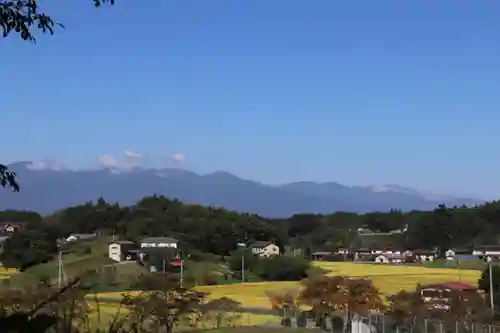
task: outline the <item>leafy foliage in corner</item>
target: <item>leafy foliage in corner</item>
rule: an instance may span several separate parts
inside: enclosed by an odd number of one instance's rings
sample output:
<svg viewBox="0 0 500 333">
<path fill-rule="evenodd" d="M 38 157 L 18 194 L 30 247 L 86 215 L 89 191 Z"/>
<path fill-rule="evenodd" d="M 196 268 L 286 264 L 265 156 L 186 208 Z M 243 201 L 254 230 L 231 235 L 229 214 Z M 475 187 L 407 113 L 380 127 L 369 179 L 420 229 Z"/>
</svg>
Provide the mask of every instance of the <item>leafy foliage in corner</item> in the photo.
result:
<svg viewBox="0 0 500 333">
<path fill-rule="evenodd" d="M 54 29 L 57 27 L 63 27 L 62 24 L 54 22 L 51 17 L 44 13 L 40 8 L 37 0 L 0 0 L 0 27 L 3 33 L 3 37 L 7 37 L 12 32 L 18 33 L 21 39 L 35 43 L 36 39 L 31 30 L 34 26 L 43 33 L 54 34 Z M 99 8 L 102 4 L 107 3 L 114 4 L 114 0 L 93 0 L 94 6 Z"/>
<path fill-rule="evenodd" d="M 5 188 L 9 188 L 13 190 L 15 192 L 19 192 L 19 186 L 16 180 L 16 173 L 14 172 L 9 171 L 7 166 L 0 164 L 0 185 Z M 0 26 L 2 26 L 3 28 L 1 14 L 2 16 L 2 7 L 0 7 Z M 0 6 L 2 5 L 0 2 Z M 4 34 L 5 36 L 5 32 L 4 30 Z"/>
<path fill-rule="evenodd" d="M 84 296 L 87 291 L 86 288 L 81 286 L 79 279 L 75 279 L 70 283 L 60 290 L 46 286 L 35 290 L 4 290 L 0 296 L 1 301 L 0 308 L 0 326 L 3 332 L 14 332 L 18 333 L 31 332 L 48 332 L 52 330 L 56 332 L 78 332 L 77 326 L 83 327 L 87 320 L 87 310 Z"/>
</svg>

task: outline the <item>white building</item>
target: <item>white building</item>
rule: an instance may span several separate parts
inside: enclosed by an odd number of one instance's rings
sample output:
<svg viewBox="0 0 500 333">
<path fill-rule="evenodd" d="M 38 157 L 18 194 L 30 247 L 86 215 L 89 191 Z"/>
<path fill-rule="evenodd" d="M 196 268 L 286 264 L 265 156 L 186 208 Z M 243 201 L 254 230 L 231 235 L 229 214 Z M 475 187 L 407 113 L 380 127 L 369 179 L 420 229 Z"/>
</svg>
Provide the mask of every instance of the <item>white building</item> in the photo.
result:
<svg viewBox="0 0 500 333">
<path fill-rule="evenodd" d="M 176 239 L 169 237 L 149 237 L 142 239 L 140 242 L 140 248 L 177 248 L 178 242 Z"/>
<path fill-rule="evenodd" d="M 91 240 L 97 237 L 97 234 L 93 233 L 95 234 L 72 234 L 68 237 L 67 237 L 65 241 L 68 242 L 73 242 L 79 240 Z"/>
<path fill-rule="evenodd" d="M 374 261 L 377 263 L 391 264 L 398 263 L 402 263 L 406 262 L 406 255 L 402 254 L 381 254 L 376 256 Z"/>
<path fill-rule="evenodd" d="M 278 255 L 280 254 L 280 250 L 278 246 L 272 242 L 258 241 L 250 245 L 250 248 L 253 254 L 258 255 L 264 257 L 268 257 L 274 255 Z"/>
<path fill-rule="evenodd" d="M 131 241 L 117 241 L 111 242 L 108 246 L 108 254 L 109 258 L 117 262 L 127 261 L 133 259 L 133 255 L 131 251 L 136 249 L 136 244 Z"/>
<path fill-rule="evenodd" d="M 166 249 L 173 250 L 177 250 L 178 246 L 178 241 L 171 237 L 148 237 L 140 240 L 139 258 L 142 260 L 147 257 L 147 253 L 158 250 Z M 175 257 L 179 257 L 178 251 L 174 251 L 176 252 Z"/>
</svg>

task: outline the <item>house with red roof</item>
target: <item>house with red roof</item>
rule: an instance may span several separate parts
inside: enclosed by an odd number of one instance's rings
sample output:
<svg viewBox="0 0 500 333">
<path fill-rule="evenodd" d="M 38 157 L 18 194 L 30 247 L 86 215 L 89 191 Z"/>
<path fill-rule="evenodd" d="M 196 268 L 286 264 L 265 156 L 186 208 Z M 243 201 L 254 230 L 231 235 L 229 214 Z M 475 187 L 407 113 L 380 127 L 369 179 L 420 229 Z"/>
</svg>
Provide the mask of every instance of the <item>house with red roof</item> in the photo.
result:
<svg viewBox="0 0 500 333">
<path fill-rule="evenodd" d="M 416 289 L 425 305 L 427 303 L 430 310 L 446 311 L 450 310 L 450 305 L 452 300 L 457 298 L 461 301 L 466 301 L 471 297 L 480 297 L 477 287 L 469 284 L 454 281 L 452 282 L 447 282 L 423 286 Z"/>
</svg>

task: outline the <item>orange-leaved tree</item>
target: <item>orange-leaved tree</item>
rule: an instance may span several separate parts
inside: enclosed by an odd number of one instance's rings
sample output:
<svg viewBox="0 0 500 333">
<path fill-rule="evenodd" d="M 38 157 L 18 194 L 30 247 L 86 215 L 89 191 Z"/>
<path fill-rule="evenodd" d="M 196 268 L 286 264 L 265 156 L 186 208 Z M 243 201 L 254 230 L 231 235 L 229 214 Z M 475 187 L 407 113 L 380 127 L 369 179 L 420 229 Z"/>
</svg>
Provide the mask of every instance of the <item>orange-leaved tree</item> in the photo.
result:
<svg viewBox="0 0 500 333">
<path fill-rule="evenodd" d="M 401 291 L 396 294 L 388 298 L 390 302 L 387 312 L 395 322 L 396 325 L 409 327 L 413 325 L 417 319 L 425 317 L 427 314 L 427 309 L 424 305 L 419 293 L 415 292 Z"/>
<path fill-rule="evenodd" d="M 285 289 L 287 290 L 275 291 L 266 291 L 266 294 L 271 304 L 272 308 L 278 310 L 280 314 L 283 318 L 282 322 L 283 326 L 291 326 L 291 318 L 297 316 L 298 312 L 300 308 L 299 297 L 299 291 L 295 289 Z"/>
<path fill-rule="evenodd" d="M 332 318 L 336 314 L 340 314 L 347 317 L 348 322 L 350 322 L 354 314 L 365 315 L 373 311 L 382 311 L 385 307 L 379 291 L 373 284 L 371 280 L 361 279 L 355 279 L 347 277 L 337 276 L 322 276 L 320 277 L 306 280 L 302 283 L 304 287 L 300 295 L 300 299 L 302 303 L 312 306 L 314 310 Z"/>
</svg>

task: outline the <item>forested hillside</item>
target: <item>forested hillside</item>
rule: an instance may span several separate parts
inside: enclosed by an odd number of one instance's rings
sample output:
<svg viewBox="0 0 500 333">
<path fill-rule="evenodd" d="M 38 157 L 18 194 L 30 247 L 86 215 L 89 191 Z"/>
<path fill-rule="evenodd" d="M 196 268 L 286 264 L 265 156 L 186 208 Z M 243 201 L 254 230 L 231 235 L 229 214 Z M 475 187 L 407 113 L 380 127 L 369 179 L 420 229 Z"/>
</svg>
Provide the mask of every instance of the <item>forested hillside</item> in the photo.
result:
<svg viewBox="0 0 500 333">
<path fill-rule="evenodd" d="M 359 214 L 341 212 L 328 215 L 314 215 L 310 214 L 296 215 L 286 219 L 268 219 L 257 215 L 237 213 L 223 209 L 184 204 L 180 201 L 155 196 L 143 198 L 133 206 L 125 207 L 108 203 L 101 199 L 63 210 L 44 218 L 35 213 L 27 212 L 4 211 L 0 215 L 0 221 L 25 221 L 29 222 L 24 231 L 16 233 L 7 243 L 8 247 L 18 246 L 23 251 L 34 252 L 23 256 L 34 262 L 50 259 L 58 249 L 54 245 L 57 238 L 74 233 L 94 233 L 116 235 L 123 239 L 137 240 L 145 236 L 172 236 L 180 241 L 180 247 L 187 251 L 227 255 L 236 248 L 238 242 L 251 242 L 257 240 L 275 241 L 281 247 L 303 249 L 305 253 L 321 249 L 347 246 L 351 247 L 370 246 L 403 246 L 408 248 L 449 247 L 466 247 L 475 244 L 497 244 L 500 230 L 500 203 L 494 202 L 472 208 L 449 208 L 441 206 L 432 211 L 424 212 L 415 211 L 407 213 L 398 212 Z M 397 229 L 403 229 L 405 225 L 409 226 L 407 232 L 390 236 L 364 235 L 358 234 L 357 229 L 363 226 L 375 231 L 382 232 Z"/>
</svg>

